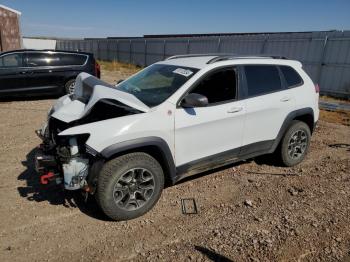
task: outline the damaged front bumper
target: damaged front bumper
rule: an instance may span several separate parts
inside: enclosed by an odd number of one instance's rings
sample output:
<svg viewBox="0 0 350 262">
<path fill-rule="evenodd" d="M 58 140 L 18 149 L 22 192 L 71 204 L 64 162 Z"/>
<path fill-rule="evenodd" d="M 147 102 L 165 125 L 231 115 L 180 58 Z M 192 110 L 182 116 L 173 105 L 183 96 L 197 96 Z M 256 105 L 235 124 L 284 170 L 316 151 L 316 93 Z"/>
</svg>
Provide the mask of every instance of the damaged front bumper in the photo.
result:
<svg viewBox="0 0 350 262">
<path fill-rule="evenodd" d="M 44 185 L 53 184 L 63 184 L 66 190 L 70 190 L 87 189 L 88 187 L 87 178 L 91 160 L 88 156 L 82 149 L 82 145 L 77 142 L 80 141 L 77 137 L 70 137 L 66 139 L 66 143 L 58 146 L 45 135 L 45 130 L 37 130 L 36 134 L 42 139 L 43 143 L 38 148 L 35 158 L 35 169 L 40 177 L 40 183 Z"/>
<path fill-rule="evenodd" d="M 34 160 L 35 162 L 35 170 L 40 177 L 40 183 L 44 185 L 53 184 L 62 184 L 62 177 L 59 171 L 58 166 L 59 166 L 54 155 L 51 155 L 44 153 L 43 148 L 43 144 L 41 144 L 38 148 L 37 152 L 36 152 Z"/>
</svg>

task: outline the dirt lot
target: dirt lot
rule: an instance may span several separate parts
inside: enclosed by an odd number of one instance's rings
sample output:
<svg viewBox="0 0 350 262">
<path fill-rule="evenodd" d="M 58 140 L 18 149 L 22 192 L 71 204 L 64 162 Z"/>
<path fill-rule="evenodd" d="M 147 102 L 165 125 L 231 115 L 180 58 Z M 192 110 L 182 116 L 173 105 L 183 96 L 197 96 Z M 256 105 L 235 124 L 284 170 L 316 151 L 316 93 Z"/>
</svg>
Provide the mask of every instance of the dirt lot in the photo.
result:
<svg viewBox="0 0 350 262">
<path fill-rule="evenodd" d="M 90 200 L 86 205 L 79 194 L 65 193 L 58 189 L 44 189 L 39 184 L 33 168 L 33 152 L 40 141 L 34 134 L 34 130 L 40 127 L 53 100 L 44 100 L 0 102 L 0 178 L 0 261 L 125 261 L 271 261 L 350 261 L 350 128 L 347 120 L 336 123 L 338 119 L 326 113 L 313 136 L 310 153 L 302 164 L 294 168 L 284 168 L 272 166 L 261 160 L 249 161 L 197 176 L 165 190 L 159 202 L 153 210 L 141 218 L 126 222 L 113 222 L 108 220 Z M 182 215 L 180 199 L 194 197 L 199 209 L 198 215 Z M 113 82 L 126 76 L 132 69 L 122 74 L 103 74 L 103 78 Z"/>
</svg>

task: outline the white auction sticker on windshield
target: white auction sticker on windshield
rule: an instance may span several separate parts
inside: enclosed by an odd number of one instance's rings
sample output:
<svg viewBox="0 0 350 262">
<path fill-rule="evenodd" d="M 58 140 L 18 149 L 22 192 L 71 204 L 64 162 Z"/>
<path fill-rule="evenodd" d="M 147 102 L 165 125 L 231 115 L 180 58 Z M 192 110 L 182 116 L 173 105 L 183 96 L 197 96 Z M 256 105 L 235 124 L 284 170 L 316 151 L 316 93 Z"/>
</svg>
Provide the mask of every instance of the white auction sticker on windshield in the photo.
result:
<svg viewBox="0 0 350 262">
<path fill-rule="evenodd" d="M 181 68 L 177 68 L 177 69 L 172 72 L 178 74 L 185 76 L 186 77 L 188 77 L 194 73 L 190 70 Z"/>
</svg>

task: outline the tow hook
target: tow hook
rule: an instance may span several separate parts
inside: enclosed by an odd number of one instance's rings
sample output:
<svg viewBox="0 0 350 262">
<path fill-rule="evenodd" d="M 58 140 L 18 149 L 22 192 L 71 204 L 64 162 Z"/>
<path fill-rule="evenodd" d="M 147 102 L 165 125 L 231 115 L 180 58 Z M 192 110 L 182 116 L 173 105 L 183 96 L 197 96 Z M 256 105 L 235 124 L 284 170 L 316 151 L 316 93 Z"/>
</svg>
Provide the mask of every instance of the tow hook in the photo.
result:
<svg viewBox="0 0 350 262">
<path fill-rule="evenodd" d="M 43 185 L 47 185 L 50 181 L 54 180 L 55 176 L 56 175 L 52 172 L 48 172 L 46 173 L 40 177 L 40 183 Z"/>
</svg>

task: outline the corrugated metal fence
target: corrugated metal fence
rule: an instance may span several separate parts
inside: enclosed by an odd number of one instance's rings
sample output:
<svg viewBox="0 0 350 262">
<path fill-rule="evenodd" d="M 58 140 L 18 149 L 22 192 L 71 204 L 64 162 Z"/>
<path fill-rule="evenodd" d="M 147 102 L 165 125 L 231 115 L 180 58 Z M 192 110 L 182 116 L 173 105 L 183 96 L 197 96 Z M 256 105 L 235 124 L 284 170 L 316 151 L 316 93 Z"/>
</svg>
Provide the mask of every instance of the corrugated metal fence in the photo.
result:
<svg viewBox="0 0 350 262">
<path fill-rule="evenodd" d="M 175 54 L 208 53 L 229 53 L 255 55 L 262 55 L 266 54 L 281 55 L 301 61 L 305 69 L 315 82 L 319 83 L 323 94 L 327 94 L 339 97 L 350 98 L 350 31 L 334 31 L 329 32 L 291 33 L 216 36 L 190 37 L 156 38 L 105 39 L 67 40 L 58 40 L 56 48 L 62 50 L 79 50 L 93 53 L 97 59 L 110 61 L 114 60 L 122 62 L 145 66 L 164 59 Z"/>
</svg>

